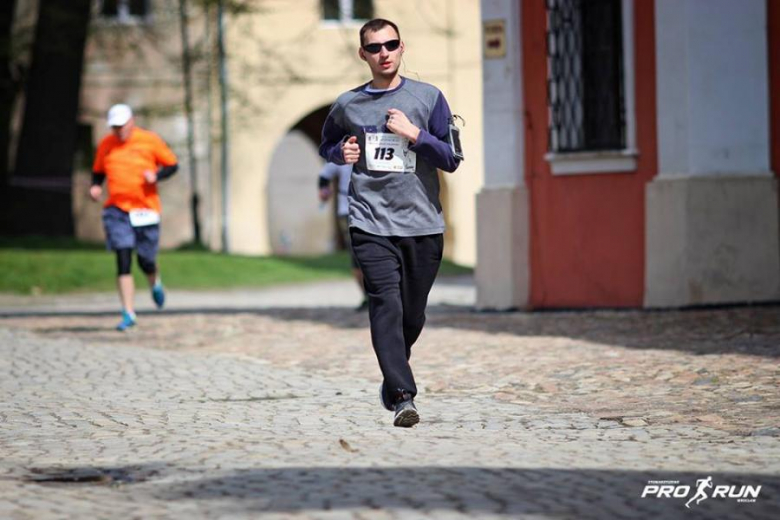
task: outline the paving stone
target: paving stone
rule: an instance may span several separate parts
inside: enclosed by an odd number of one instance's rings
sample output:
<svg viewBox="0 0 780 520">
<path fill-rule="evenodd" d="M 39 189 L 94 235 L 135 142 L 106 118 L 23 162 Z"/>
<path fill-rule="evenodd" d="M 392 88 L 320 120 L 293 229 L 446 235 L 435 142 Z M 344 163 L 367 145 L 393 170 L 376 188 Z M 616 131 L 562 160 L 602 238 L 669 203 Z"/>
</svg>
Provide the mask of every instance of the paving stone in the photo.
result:
<svg viewBox="0 0 780 520">
<path fill-rule="evenodd" d="M 460 307 L 433 307 L 412 361 L 422 390 L 417 400 L 423 421 L 407 431 L 391 427 L 392 415 L 379 408 L 375 391 L 380 376 L 370 344 L 365 316 L 343 307 L 268 307 L 229 313 L 193 308 L 184 313 L 147 314 L 133 335 L 111 331 L 116 318 L 108 314 L 0 316 L 0 517 L 41 519 L 86 517 L 167 518 L 699 518 L 775 518 L 780 505 L 780 393 L 780 313 L 776 307 L 652 313 L 616 312 L 479 314 Z M 640 498 L 649 480 L 675 480 L 690 486 L 709 475 L 717 483 L 763 486 L 756 504 L 711 498 L 688 511 L 682 499 Z M 39 482 L 31 477 L 72 471 L 95 475 L 97 482 Z M 734 337 L 732 330 L 752 330 L 755 335 Z"/>
</svg>

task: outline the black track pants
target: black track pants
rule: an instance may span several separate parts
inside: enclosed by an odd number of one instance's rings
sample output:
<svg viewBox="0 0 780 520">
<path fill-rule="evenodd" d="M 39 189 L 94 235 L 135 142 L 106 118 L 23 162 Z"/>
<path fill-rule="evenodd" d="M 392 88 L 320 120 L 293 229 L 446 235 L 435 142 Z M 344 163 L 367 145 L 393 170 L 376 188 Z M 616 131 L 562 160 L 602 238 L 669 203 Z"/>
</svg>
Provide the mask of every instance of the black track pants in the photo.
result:
<svg viewBox="0 0 780 520">
<path fill-rule="evenodd" d="M 399 398 L 402 390 L 414 396 L 417 391 L 409 361 L 411 348 L 421 333 L 425 320 L 425 312 L 428 296 L 441 263 L 444 237 L 440 234 L 411 237 L 377 236 L 352 227 L 351 231 L 353 251 L 364 277 L 364 282 L 369 304 L 369 314 L 372 342 L 385 382 L 385 390 L 393 403 Z"/>
</svg>

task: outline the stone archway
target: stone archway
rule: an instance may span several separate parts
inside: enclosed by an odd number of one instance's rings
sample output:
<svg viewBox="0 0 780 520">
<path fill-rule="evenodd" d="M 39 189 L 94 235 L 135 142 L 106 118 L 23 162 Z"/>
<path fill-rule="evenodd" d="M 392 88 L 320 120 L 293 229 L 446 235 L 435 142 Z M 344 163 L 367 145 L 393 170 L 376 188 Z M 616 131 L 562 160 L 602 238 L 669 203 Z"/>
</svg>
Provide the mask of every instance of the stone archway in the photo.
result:
<svg viewBox="0 0 780 520">
<path fill-rule="evenodd" d="M 320 204 L 317 194 L 317 178 L 324 161 L 318 156 L 319 134 L 328 112 L 328 105 L 311 112 L 295 124 L 276 146 L 271 158 L 267 179 L 268 232 L 272 254 L 284 255 L 301 255 L 330 253 L 336 249 L 334 221 L 331 204 Z"/>
</svg>

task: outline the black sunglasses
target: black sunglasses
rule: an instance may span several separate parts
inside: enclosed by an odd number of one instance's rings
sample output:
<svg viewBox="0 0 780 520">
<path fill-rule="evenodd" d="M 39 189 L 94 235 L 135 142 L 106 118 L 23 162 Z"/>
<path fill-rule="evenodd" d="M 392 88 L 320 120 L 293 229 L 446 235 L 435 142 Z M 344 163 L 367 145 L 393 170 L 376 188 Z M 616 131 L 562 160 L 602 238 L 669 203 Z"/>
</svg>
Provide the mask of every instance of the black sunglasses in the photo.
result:
<svg viewBox="0 0 780 520">
<path fill-rule="evenodd" d="M 365 51 L 371 54 L 376 54 L 380 52 L 383 46 L 390 52 L 394 51 L 399 48 L 400 44 L 400 39 L 394 39 L 381 43 L 372 43 L 364 45 L 363 48 Z"/>
</svg>

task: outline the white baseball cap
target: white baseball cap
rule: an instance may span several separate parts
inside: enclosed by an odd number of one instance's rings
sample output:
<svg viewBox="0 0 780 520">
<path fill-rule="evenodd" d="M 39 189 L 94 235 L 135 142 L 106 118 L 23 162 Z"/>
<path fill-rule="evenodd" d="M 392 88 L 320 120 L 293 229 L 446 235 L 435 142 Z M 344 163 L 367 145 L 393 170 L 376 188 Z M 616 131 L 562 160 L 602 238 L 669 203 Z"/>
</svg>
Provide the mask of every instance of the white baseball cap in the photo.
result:
<svg viewBox="0 0 780 520">
<path fill-rule="evenodd" d="M 133 116 L 131 108 L 125 104 L 114 104 L 109 110 L 107 116 L 107 122 L 108 126 L 124 126 Z"/>
</svg>

